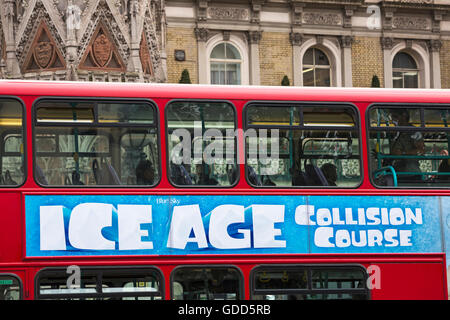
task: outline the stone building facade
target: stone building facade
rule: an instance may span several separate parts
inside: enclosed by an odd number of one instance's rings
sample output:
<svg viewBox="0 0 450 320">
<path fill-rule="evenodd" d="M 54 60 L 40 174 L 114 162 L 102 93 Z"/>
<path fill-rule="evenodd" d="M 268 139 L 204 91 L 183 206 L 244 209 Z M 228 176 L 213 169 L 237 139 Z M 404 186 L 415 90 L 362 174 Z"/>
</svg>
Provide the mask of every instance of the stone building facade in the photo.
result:
<svg viewBox="0 0 450 320">
<path fill-rule="evenodd" d="M 183 69 L 189 70 L 193 83 L 209 84 L 220 83 L 258 85 L 280 85 L 284 77 L 288 77 L 290 85 L 300 86 L 315 85 L 345 87 L 370 87 L 375 75 L 383 87 L 450 88 L 450 1 L 442 0 L 319 0 L 315 1 L 309 0 L 166 0 L 167 39 L 166 44 L 168 82 L 178 82 Z"/>
<path fill-rule="evenodd" d="M 117 81 L 166 82 L 165 43 L 166 27 L 164 11 L 164 0 L 0 0 L 0 16 L 0 77 L 10 79 L 67 80 L 90 81 Z"/>
</svg>

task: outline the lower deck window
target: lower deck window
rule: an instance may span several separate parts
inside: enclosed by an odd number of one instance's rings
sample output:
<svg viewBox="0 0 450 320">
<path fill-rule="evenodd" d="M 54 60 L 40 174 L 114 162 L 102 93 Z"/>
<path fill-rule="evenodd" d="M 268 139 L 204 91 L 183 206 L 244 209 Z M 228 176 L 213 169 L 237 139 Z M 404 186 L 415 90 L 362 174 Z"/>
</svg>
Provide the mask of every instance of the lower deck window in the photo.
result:
<svg viewBox="0 0 450 320">
<path fill-rule="evenodd" d="M 236 268 L 228 267 L 180 267 L 173 272 L 172 279 L 172 300 L 238 300 L 243 299 L 241 287 L 242 287 L 242 277 L 240 273 Z"/>
<path fill-rule="evenodd" d="M 77 281 L 77 270 L 73 273 L 69 272 L 65 269 L 58 268 L 45 269 L 38 274 L 36 289 L 36 295 L 37 299 L 67 300 L 159 300 L 163 299 L 162 285 L 163 283 L 161 274 L 154 268 L 115 268 L 108 269 L 93 268 L 87 269 L 79 269 L 79 281 Z"/>
<path fill-rule="evenodd" d="M 251 277 L 252 281 L 252 299 L 259 300 L 360 300 L 369 298 L 366 283 L 366 273 L 362 267 L 347 267 L 340 266 L 336 267 L 308 266 L 261 266 L 254 270 Z"/>
<path fill-rule="evenodd" d="M 0 275 L 0 301 L 3 300 L 20 300 L 22 295 L 22 289 L 21 284 L 18 278 L 14 276 L 10 275 Z"/>
</svg>

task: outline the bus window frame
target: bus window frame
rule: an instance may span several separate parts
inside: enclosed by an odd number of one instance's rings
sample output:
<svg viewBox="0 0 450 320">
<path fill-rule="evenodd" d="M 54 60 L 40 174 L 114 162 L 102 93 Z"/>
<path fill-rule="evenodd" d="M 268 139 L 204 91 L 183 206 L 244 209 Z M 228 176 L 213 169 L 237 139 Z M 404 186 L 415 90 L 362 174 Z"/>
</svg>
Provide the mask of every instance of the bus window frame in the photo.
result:
<svg viewBox="0 0 450 320">
<path fill-rule="evenodd" d="M 79 266 L 81 271 L 81 280 L 82 276 L 83 270 L 94 272 L 97 274 L 101 274 L 102 276 L 97 278 L 96 286 L 104 284 L 101 280 L 103 279 L 103 272 L 105 270 L 111 271 L 115 274 L 120 274 L 120 270 L 128 270 L 132 271 L 138 269 L 145 271 L 149 269 L 154 270 L 160 281 L 160 288 L 159 292 L 162 300 L 165 300 L 165 279 L 164 274 L 161 269 L 154 265 L 128 265 L 130 266 L 119 265 L 97 266 L 83 265 Z M 35 290 L 34 295 L 34 300 L 57 299 L 55 300 L 75 298 L 76 299 L 101 297 L 106 294 L 95 292 L 97 293 L 65 294 L 40 294 L 40 290 L 39 281 L 45 271 L 61 271 L 61 274 L 66 274 L 68 279 L 71 275 L 66 272 L 68 267 L 45 267 L 41 269 L 35 274 L 34 281 Z M 112 292 L 105 295 L 111 297 L 133 297 L 131 293 L 130 294 L 118 292 Z M 156 294 L 151 294 L 147 293 L 142 296 L 150 297 L 157 296 Z"/>
<path fill-rule="evenodd" d="M 124 188 L 125 189 L 152 189 L 157 187 L 160 183 L 162 179 L 161 142 L 160 113 L 160 109 L 157 103 L 151 99 L 147 98 L 117 98 L 111 97 L 59 96 L 40 96 L 33 101 L 31 110 L 32 136 L 33 168 L 33 177 L 34 181 L 39 187 L 53 189 L 63 188 L 84 189 L 92 189 L 92 190 L 105 188 L 114 189 Z M 43 101 L 48 101 L 64 103 L 77 102 L 81 103 L 92 102 L 94 105 L 94 123 L 72 123 L 42 122 L 37 126 L 54 127 L 65 127 L 108 128 L 112 127 L 131 128 L 154 128 L 157 136 L 158 160 L 158 180 L 151 185 L 92 185 L 88 186 L 84 185 L 43 185 L 38 182 L 35 175 L 36 159 L 35 129 L 37 122 L 37 111 L 39 104 Z M 138 103 L 145 103 L 151 106 L 154 114 L 154 124 L 151 126 L 147 124 L 126 123 L 108 124 L 98 122 L 98 117 L 96 103 L 120 103 L 124 104 L 133 102 Z"/>
<path fill-rule="evenodd" d="M 354 131 L 358 133 L 359 151 L 359 165 L 360 176 L 359 183 L 352 187 L 332 186 L 256 186 L 250 183 L 247 171 L 247 147 L 244 140 L 244 161 L 246 182 L 251 188 L 258 189 L 267 189 L 271 190 L 278 189 L 291 189 L 295 190 L 304 189 L 322 189 L 333 190 L 338 189 L 351 190 L 360 188 L 363 183 L 365 178 L 364 173 L 364 167 L 362 129 L 361 116 L 359 108 L 354 104 L 350 102 L 318 101 L 297 101 L 263 100 L 255 100 L 253 101 L 249 101 L 244 105 L 242 114 L 243 118 L 243 127 L 244 133 L 248 128 L 261 129 L 282 129 L 291 130 L 293 129 L 306 131 L 323 129 L 323 127 L 317 126 L 304 126 L 303 111 L 301 112 L 299 117 L 300 125 L 296 126 L 274 126 L 266 125 L 268 126 L 248 125 L 247 122 L 247 108 L 250 106 L 255 105 L 271 107 L 296 107 L 300 108 L 307 107 L 314 107 L 326 105 L 348 107 L 355 112 L 355 126 L 347 128 L 339 127 L 334 128 L 337 131 Z"/>
<path fill-rule="evenodd" d="M 228 186 L 212 185 L 178 185 L 173 182 L 170 177 L 170 158 L 168 126 L 168 116 L 169 105 L 173 103 L 182 102 L 188 103 L 191 102 L 216 103 L 225 103 L 231 106 L 233 110 L 234 116 L 234 131 L 238 130 L 238 114 L 237 109 L 234 103 L 229 100 L 225 100 L 221 99 L 220 100 L 208 99 L 172 99 L 167 102 L 164 108 L 165 125 L 164 132 L 165 130 L 166 148 L 166 177 L 168 181 L 172 186 L 176 188 L 195 189 L 228 189 L 234 188 L 239 183 L 240 179 L 240 166 L 238 162 L 239 158 L 239 140 L 236 134 L 234 138 L 235 144 L 235 159 L 237 171 L 236 179 L 233 184 Z"/>
<path fill-rule="evenodd" d="M 228 268 L 235 269 L 239 276 L 239 298 L 233 301 L 241 301 L 245 300 L 245 278 L 242 270 L 238 266 L 230 264 L 191 264 L 193 265 L 186 264 L 182 264 L 178 265 L 171 270 L 169 278 L 170 288 L 170 300 L 174 300 L 173 293 L 173 287 L 174 280 L 173 278 L 175 273 L 178 269 L 193 268 L 205 268 L 203 269 L 211 268 L 209 269 L 218 268 L 216 269 L 223 268 Z M 178 300 L 181 301 L 189 301 L 187 300 Z M 195 301 L 200 301 L 199 299 Z"/>
<path fill-rule="evenodd" d="M 14 278 L 18 281 L 19 287 L 19 299 L 17 300 L 23 300 L 24 296 L 23 294 L 24 290 L 23 282 L 21 278 L 17 275 L 11 272 L 4 272 L 6 273 L 0 272 L 0 277 L 3 277 L 8 276 Z"/>
<path fill-rule="evenodd" d="M 26 182 L 28 178 L 28 174 L 27 147 L 27 125 L 26 106 L 24 101 L 20 98 L 16 96 L 2 95 L 0 97 L 0 101 L 7 100 L 15 100 L 19 103 L 21 107 L 22 117 L 22 133 L 23 155 L 23 164 L 22 162 L 23 170 L 23 181 L 16 185 L 0 185 L 0 189 L 5 188 L 12 189 L 16 189 L 22 187 Z M 3 155 L 3 140 L 2 142 L 1 155 Z M 2 161 L 3 164 L 3 158 Z"/>
<path fill-rule="evenodd" d="M 342 294 L 349 293 L 349 291 L 355 291 L 350 293 L 352 294 L 356 293 L 366 294 L 367 300 L 371 300 L 371 290 L 367 285 L 369 277 L 367 270 L 363 265 L 356 263 L 348 263 L 344 264 L 261 264 L 252 268 L 249 273 L 249 279 L 250 299 L 254 299 L 254 295 L 261 295 L 265 292 L 271 292 L 269 294 Z M 283 293 L 283 289 L 256 289 L 255 280 L 255 274 L 259 269 L 263 269 L 266 268 L 274 270 L 291 269 L 305 269 L 307 273 L 307 289 L 285 289 Z M 337 269 L 360 269 L 363 273 L 364 279 L 363 279 L 365 286 L 361 289 L 356 288 L 348 289 L 343 288 L 339 289 L 312 289 L 312 270 L 316 270 L 318 269 L 334 270 Z M 260 293 L 256 292 L 260 290 Z"/>
<path fill-rule="evenodd" d="M 380 132 L 392 131 L 399 132 L 409 132 L 407 131 L 416 132 L 438 132 L 439 130 L 450 132 L 450 126 L 446 131 L 445 127 L 441 128 L 435 128 L 425 127 L 423 111 L 427 108 L 435 109 L 446 108 L 450 111 L 450 104 L 434 103 L 404 103 L 376 102 L 368 105 L 365 112 L 366 130 L 366 147 L 369 173 L 368 173 L 370 182 L 373 187 L 379 189 L 392 189 L 396 190 L 400 189 L 409 190 L 407 189 L 415 190 L 419 189 L 438 190 L 448 189 L 448 186 L 407 186 L 380 186 L 376 184 L 373 179 L 370 149 L 370 129 L 373 132 L 379 131 Z M 403 126 L 393 127 L 370 127 L 370 111 L 375 108 L 386 109 L 420 109 L 421 119 L 421 127 L 407 127 Z"/>
</svg>

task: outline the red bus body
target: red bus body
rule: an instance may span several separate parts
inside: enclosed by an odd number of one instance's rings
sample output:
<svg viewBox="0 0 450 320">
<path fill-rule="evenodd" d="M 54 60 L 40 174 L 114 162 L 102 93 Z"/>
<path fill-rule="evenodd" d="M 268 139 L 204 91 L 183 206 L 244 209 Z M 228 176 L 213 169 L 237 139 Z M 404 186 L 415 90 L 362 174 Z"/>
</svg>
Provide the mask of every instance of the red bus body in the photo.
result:
<svg viewBox="0 0 450 320">
<path fill-rule="evenodd" d="M 374 187 L 369 180 L 368 155 L 366 137 L 366 110 L 372 103 L 419 104 L 447 104 L 450 99 L 450 90 L 406 90 L 339 88 L 329 89 L 305 88 L 256 87 L 173 85 L 95 83 L 4 81 L 0 83 L 0 96 L 17 97 L 25 104 L 26 150 L 26 176 L 24 184 L 15 188 L 0 187 L 0 202 L 2 209 L 0 213 L 0 274 L 13 274 L 20 278 L 23 288 L 23 299 L 31 300 L 35 298 L 35 276 L 42 268 L 73 265 L 88 266 L 156 266 L 164 275 L 164 297 L 171 300 L 170 272 L 179 265 L 234 265 L 243 273 L 244 298 L 251 299 L 250 272 L 257 265 L 277 264 L 362 265 L 365 269 L 374 264 L 379 267 L 381 277 L 379 286 L 370 290 L 370 299 L 448 299 L 446 260 L 445 251 L 433 253 L 392 253 L 298 254 L 212 255 L 167 256 L 151 255 L 124 256 L 26 257 L 25 196 L 30 195 L 185 195 L 215 196 L 220 195 L 276 195 L 287 197 L 295 195 L 328 196 L 429 196 L 450 196 L 450 189 L 384 189 Z M 191 100 L 226 100 L 236 107 L 238 129 L 243 127 L 243 107 L 251 101 L 348 102 L 358 108 L 360 116 L 363 174 L 362 185 L 353 189 L 265 189 L 257 190 L 249 185 L 245 177 L 245 164 L 240 164 L 240 180 L 234 188 L 200 188 L 190 189 L 174 187 L 167 178 L 167 153 L 164 109 L 168 102 L 176 99 Z M 40 97 L 140 98 L 152 100 L 159 108 L 159 121 L 161 172 L 161 180 L 156 187 L 147 189 L 137 188 L 44 188 L 38 185 L 33 177 L 33 121 L 31 117 L 32 104 Z M 243 153 L 244 143 L 241 136 L 238 141 L 239 152 Z"/>
</svg>

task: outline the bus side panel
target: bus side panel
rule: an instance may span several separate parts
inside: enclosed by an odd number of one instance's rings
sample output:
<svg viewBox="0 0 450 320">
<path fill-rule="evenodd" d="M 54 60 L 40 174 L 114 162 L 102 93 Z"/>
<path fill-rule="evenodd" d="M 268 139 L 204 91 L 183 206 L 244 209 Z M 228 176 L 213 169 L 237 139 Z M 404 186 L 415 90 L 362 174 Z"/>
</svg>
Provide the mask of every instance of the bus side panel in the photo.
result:
<svg viewBox="0 0 450 320">
<path fill-rule="evenodd" d="M 445 265 L 442 263 L 381 263 L 376 265 L 380 268 L 379 281 L 379 288 L 376 288 L 376 282 L 373 283 L 374 287 L 371 292 L 372 299 L 377 300 L 434 300 L 447 299 L 445 272 Z M 377 279 L 373 278 L 374 281 Z"/>
<path fill-rule="evenodd" d="M 9 262 L 16 262 L 22 260 L 23 231 L 24 231 L 22 223 L 22 206 L 20 193 L 16 192 L 1 192 L 0 197 L 0 263 Z"/>
</svg>

